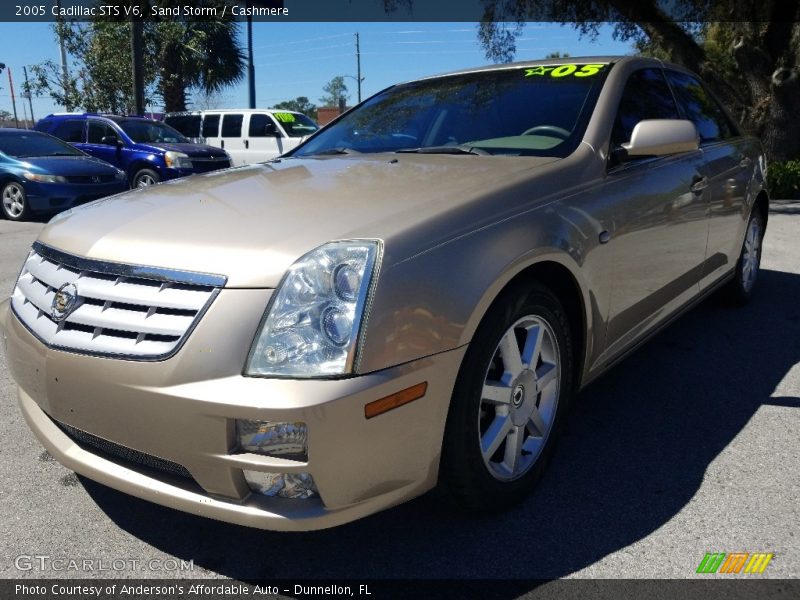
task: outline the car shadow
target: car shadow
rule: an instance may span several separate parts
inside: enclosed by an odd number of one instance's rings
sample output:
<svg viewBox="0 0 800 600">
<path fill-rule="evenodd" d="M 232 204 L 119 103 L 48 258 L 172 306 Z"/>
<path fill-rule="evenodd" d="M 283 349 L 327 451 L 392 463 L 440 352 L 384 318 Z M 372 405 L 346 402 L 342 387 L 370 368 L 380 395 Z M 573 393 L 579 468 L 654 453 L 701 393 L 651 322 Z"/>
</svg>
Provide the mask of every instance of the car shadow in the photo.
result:
<svg viewBox="0 0 800 600">
<path fill-rule="evenodd" d="M 81 477 L 82 484 L 103 511 L 123 529 L 160 550 L 218 574 L 241 580 L 260 578 L 410 578 L 490 578 L 537 579 L 567 576 L 651 534 L 678 514 L 699 490 L 707 468 L 765 403 L 800 407 L 800 398 L 771 398 L 777 385 L 800 358 L 800 275 L 762 270 L 757 297 L 744 308 L 723 307 L 715 298 L 705 301 L 588 388 L 575 401 L 557 453 L 535 493 L 519 507 L 497 514 L 475 514 L 452 508 L 433 493 L 393 509 L 338 528 L 317 532 L 286 534 L 250 529 L 201 518 L 144 502 Z"/>
</svg>

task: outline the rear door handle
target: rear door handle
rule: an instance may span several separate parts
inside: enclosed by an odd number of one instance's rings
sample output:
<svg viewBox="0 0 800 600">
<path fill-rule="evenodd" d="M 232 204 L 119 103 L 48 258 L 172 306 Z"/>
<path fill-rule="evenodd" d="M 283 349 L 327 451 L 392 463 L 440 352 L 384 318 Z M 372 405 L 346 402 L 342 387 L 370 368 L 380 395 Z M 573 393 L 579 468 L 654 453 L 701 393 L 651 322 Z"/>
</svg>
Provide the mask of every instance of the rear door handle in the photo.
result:
<svg viewBox="0 0 800 600">
<path fill-rule="evenodd" d="M 692 178 L 692 182 L 690 188 L 693 193 L 699 193 L 703 191 L 708 185 L 708 178 L 696 175 Z"/>
<path fill-rule="evenodd" d="M 244 145 L 246 149 L 249 149 L 249 140 L 245 139 L 244 141 Z"/>
<path fill-rule="evenodd" d="M 225 149 L 225 141 L 223 140 L 220 141 L 221 148 Z"/>
<path fill-rule="evenodd" d="M 744 169 L 748 169 L 752 166 L 753 162 L 749 157 L 745 157 L 743 158 L 742 158 L 739 164 L 740 168 Z"/>
</svg>

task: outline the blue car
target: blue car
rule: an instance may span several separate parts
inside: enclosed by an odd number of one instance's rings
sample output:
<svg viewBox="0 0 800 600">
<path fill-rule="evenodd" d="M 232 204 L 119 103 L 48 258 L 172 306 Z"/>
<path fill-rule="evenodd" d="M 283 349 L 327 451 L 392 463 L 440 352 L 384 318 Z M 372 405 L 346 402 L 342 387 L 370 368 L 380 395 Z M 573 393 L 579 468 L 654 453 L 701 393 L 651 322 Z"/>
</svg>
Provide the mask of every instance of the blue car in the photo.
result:
<svg viewBox="0 0 800 600">
<path fill-rule="evenodd" d="M 15 221 L 25 220 L 33 212 L 55 212 L 127 190 L 128 186 L 125 173 L 110 164 L 89 156 L 56 138 L 40 132 L 16 129 L 0 129 L 0 211 L 5 218 Z"/>
<path fill-rule="evenodd" d="M 229 167 L 231 163 L 229 155 L 223 149 L 205 145 L 192 143 L 178 131 L 159 121 L 138 117 L 128 117 L 87 113 L 61 113 L 49 115 L 37 122 L 35 129 L 56 136 L 95 157 L 110 163 L 125 171 L 131 187 L 142 187 L 163 181 Z"/>
</svg>

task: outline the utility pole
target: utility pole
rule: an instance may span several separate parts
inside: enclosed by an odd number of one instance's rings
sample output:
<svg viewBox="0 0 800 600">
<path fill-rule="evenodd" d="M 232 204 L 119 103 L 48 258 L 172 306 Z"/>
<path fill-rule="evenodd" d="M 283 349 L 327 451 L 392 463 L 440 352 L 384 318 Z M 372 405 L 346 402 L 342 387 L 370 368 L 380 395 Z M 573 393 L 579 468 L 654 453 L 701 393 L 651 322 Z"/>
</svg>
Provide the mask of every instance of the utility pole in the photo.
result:
<svg viewBox="0 0 800 600">
<path fill-rule="evenodd" d="M 33 108 L 32 103 L 32 96 L 27 74 L 27 70 L 26 66 L 23 66 L 24 77 L 25 81 L 25 89 L 28 98 L 31 118 L 31 122 L 35 124 L 35 120 Z"/>
<path fill-rule="evenodd" d="M 135 108 L 135 114 L 142 117 L 144 113 L 144 83 L 143 60 L 143 22 L 135 17 L 131 24 L 131 42 L 132 64 L 133 88 Z"/>
<path fill-rule="evenodd" d="M 64 41 L 62 33 L 59 29 L 58 33 L 60 50 L 60 62 L 62 78 L 62 86 L 64 91 L 65 101 L 65 110 L 70 112 L 73 108 L 71 104 L 69 91 L 69 74 Z M 56 0 L 56 4 L 59 14 L 61 14 L 61 0 Z M 58 25 L 63 25 L 63 20 L 60 16 L 57 21 Z"/>
<path fill-rule="evenodd" d="M 15 128 L 19 128 L 17 113 L 13 83 L 11 68 L 9 66 L 7 69 L 10 89 L 10 93 L 12 101 L 13 111 L 14 114 Z"/>
<path fill-rule="evenodd" d="M 252 17 L 249 10 L 248 12 L 247 17 L 247 30 L 248 52 L 248 77 L 249 99 L 249 109 L 256 109 L 255 73 L 253 59 L 252 23 Z M 247 2 L 247 7 L 250 8 L 250 2 Z"/>
<path fill-rule="evenodd" d="M 357 69 L 357 89 L 358 103 L 360 103 L 362 99 L 361 86 L 363 79 L 361 75 L 360 50 L 360 36 L 357 31 L 355 34 L 356 47 Z"/>
</svg>

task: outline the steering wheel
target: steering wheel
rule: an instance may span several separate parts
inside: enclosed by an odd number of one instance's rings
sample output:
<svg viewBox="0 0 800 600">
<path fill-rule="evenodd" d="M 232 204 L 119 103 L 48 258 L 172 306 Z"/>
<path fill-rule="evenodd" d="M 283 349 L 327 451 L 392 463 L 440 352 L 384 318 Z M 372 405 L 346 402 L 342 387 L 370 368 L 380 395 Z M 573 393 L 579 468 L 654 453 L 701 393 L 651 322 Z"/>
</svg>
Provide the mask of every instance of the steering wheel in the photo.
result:
<svg viewBox="0 0 800 600">
<path fill-rule="evenodd" d="M 571 132 L 561 127 L 553 125 L 540 125 L 531 128 L 523 132 L 521 135 L 531 135 L 544 134 L 566 140 L 571 134 Z"/>
</svg>

